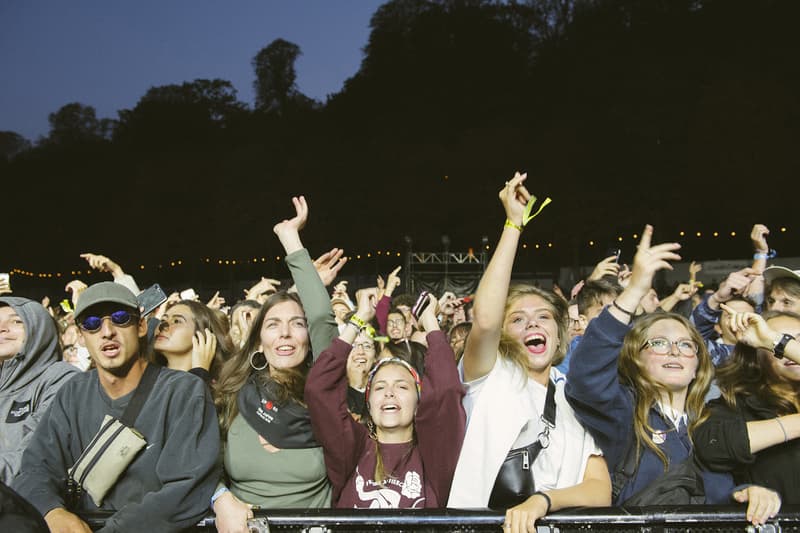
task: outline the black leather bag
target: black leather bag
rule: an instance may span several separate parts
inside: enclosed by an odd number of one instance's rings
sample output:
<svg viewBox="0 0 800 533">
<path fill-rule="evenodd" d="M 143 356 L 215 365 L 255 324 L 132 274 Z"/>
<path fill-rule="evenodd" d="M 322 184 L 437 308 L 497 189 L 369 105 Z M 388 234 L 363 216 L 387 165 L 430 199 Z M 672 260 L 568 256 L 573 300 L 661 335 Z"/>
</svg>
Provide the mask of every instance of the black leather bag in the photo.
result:
<svg viewBox="0 0 800 533">
<path fill-rule="evenodd" d="M 555 418 L 556 408 L 554 399 L 555 385 L 551 380 L 548 385 L 543 416 L 542 414 L 543 429 L 536 441 L 526 446 L 510 450 L 498 473 L 489 500 L 489 508 L 495 510 L 504 510 L 522 503 L 536 491 L 531 469 L 534 462 L 541 450 L 549 446 L 549 431 L 555 427 Z"/>
</svg>

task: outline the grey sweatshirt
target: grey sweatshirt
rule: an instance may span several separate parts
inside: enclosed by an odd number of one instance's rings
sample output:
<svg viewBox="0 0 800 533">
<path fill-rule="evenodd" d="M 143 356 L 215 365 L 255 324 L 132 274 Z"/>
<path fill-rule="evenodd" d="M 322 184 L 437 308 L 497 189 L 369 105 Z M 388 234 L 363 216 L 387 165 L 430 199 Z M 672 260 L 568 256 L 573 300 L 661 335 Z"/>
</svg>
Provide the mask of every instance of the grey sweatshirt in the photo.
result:
<svg viewBox="0 0 800 533">
<path fill-rule="evenodd" d="M 60 361 L 60 351 L 56 326 L 53 320 L 41 304 L 25 298 L 0 296 L 0 305 L 9 305 L 21 317 L 25 330 L 25 340 L 22 350 L 12 358 L 0 363 L 0 480 L 8 485 L 19 470 L 22 454 L 46 409 L 60 387 L 79 370 L 73 365 Z"/>
<path fill-rule="evenodd" d="M 216 464 L 220 445 L 216 413 L 207 387 L 202 380 L 189 373 L 162 368 L 157 380 L 134 425 L 145 437 L 147 445 L 137 456 L 106 496 L 101 509 L 117 511 L 101 531 L 145 531 L 158 532 L 179 531 L 198 522 L 204 515 L 219 476 Z M 43 515 L 55 508 L 64 506 L 64 480 L 66 473 L 101 426 L 104 414 L 121 417 L 134 392 L 114 400 L 108 397 L 99 382 L 96 369 L 73 377 L 62 387 L 41 422 L 22 460 L 22 469 L 11 487 L 31 502 Z M 84 492 L 79 512 L 97 510 L 90 497 Z"/>
</svg>

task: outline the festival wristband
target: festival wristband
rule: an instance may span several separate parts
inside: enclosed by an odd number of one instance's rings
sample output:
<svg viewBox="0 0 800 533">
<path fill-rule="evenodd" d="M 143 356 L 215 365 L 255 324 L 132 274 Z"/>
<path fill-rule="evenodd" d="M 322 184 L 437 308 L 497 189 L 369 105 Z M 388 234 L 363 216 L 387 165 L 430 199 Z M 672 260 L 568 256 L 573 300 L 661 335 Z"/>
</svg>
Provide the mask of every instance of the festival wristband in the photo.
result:
<svg viewBox="0 0 800 533">
<path fill-rule="evenodd" d="M 504 227 L 508 228 L 512 228 L 517 230 L 521 233 L 523 231 L 523 227 L 519 225 L 515 224 L 515 223 L 508 219 L 507 218 L 504 224 Z"/>
</svg>

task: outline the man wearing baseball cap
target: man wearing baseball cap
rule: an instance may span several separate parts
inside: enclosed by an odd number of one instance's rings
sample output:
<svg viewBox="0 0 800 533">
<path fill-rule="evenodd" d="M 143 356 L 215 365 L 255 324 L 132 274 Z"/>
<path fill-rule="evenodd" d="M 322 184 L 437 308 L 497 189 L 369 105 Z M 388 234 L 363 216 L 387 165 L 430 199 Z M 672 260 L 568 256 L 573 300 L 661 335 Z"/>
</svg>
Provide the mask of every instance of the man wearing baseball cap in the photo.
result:
<svg viewBox="0 0 800 533">
<path fill-rule="evenodd" d="M 61 388 L 44 416 L 23 456 L 21 473 L 12 486 L 41 513 L 52 531 L 91 531 L 79 514 L 97 511 L 114 511 L 102 531 L 179 531 L 196 523 L 203 517 L 219 476 L 216 464 L 220 444 L 216 415 L 208 389 L 202 381 L 191 374 L 153 366 L 143 357 L 146 322 L 140 317 L 136 297 L 125 287 L 111 281 L 89 286 L 81 295 L 75 309 L 76 322 L 95 365 L 94 369 L 74 377 Z M 79 476 L 69 470 L 81 460 L 81 455 L 115 418 L 125 426 L 131 411 L 125 408 L 138 402 L 141 406 L 130 431 L 145 441 L 110 487 L 100 491 L 88 483 L 91 476 Z M 102 460 L 104 451 L 96 453 Z M 136 394 L 140 382 L 143 388 Z"/>
<path fill-rule="evenodd" d="M 763 274 L 766 286 L 766 301 L 767 309 L 776 311 L 800 313 L 800 270 L 790 270 L 789 268 L 778 266 L 772 266 L 765 269 Z"/>
</svg>

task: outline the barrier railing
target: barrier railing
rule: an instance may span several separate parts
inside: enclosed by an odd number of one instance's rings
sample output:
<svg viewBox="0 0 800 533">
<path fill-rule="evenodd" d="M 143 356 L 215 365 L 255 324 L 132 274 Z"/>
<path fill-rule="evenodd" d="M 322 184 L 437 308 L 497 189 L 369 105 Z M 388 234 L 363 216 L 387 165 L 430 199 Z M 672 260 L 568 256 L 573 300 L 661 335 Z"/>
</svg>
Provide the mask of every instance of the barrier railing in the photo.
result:
<svg viewBox="0 0 800 533">
<path fill-rule="evenodd" d="M 614 532 L 672 533 L 723 532 L 760 532 L 800 531 L 800 506 L 788 506 L 764 526 L 756 528 L 747 523 L 743 506 L 652 506 L 631 508 L 580 508 L 557 512 L 537 521 L 539 532 L 589 531 L 593 533 Z M 320 509 L 306 510 L 289 509 L 285 510 L 255 511 L 255 519 L 251 521 L 251 532 L 290 532 L 307 533 L 392 531 L 397 532 L 502 532 L 503 513 L 484 510 L 428 509 L 412 510 L 377 510 Z M 94 530 L 102 527 L 110 513 L 97 513 L 83 517 Z M 213 515 L 201 521 L 194 530 L 198 532 L 216 532 Z"/>
</svg>

